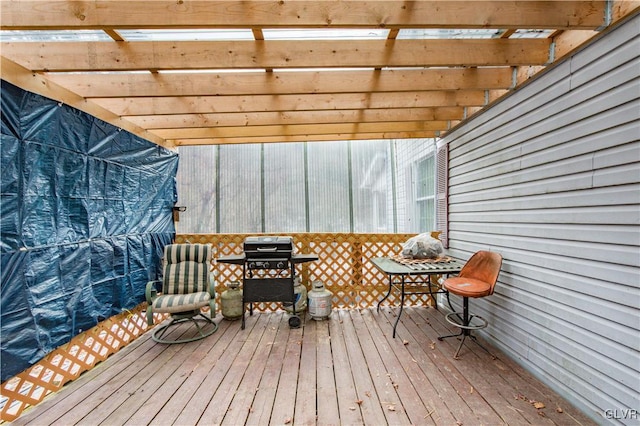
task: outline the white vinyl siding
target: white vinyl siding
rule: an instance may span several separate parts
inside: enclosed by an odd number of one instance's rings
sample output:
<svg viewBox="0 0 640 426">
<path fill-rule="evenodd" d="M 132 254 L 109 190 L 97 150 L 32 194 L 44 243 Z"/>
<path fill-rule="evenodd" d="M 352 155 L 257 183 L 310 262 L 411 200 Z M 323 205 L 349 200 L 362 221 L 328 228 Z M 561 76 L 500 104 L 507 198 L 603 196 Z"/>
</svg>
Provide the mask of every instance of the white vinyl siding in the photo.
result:
<svg viewBox="0 0 640 426">
<path fill-rule="evenodd" d="M 443 138 L 449 149 L 448 207 L 449 254 L 466 260 L 474 251 L 486 249 L 500 252 L 505 259 L 494 296 L 470 301 L 470 309 L 490 320 L 483 335 L 599 423 L 636 424 L 640 397 L 640 116 L 639 17 L 634 19 L 603 36 L 586 48 L 572 55 Z"/>
</svg>

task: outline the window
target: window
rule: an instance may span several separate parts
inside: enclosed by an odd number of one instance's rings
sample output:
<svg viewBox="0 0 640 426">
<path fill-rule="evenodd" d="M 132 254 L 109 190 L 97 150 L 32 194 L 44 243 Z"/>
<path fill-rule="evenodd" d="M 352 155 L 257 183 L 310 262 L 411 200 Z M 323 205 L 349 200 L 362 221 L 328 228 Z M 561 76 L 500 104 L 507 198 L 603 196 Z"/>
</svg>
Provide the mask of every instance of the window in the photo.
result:
<svg viewBox="0 0 640 426">
<path fill-rule="evenodd" d="M 428 232 L 435 229 L 435 181 L 434 156 L 430 155 L 419 160 L 412 165 L 412 194 L 413 202 L 412 221 L 411 232 Z"/>
</svg>

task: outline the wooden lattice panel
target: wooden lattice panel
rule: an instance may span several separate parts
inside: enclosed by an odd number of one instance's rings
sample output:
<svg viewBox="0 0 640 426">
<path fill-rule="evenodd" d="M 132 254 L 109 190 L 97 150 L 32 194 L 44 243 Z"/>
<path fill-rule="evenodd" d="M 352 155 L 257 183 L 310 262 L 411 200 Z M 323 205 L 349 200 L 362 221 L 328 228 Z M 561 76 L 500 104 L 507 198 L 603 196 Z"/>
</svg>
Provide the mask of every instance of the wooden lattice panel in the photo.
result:
<svg viewBox="0 0 640 426">
<path fill-rule="evenodd" d="M 362 234 L 340 233 L 288 233 L 294 240 L 297 252 L 315 254 L 319 257 L 318 261 L 297 265 L 296 273 L 302 277 L 302 282 L 309 289 L 313 281 L 320 280 L 333 295 L 333 308 L 365 308 L 375 306 L 388 290 L 388 278 L 374 267 L 369 260 L 374 257 L 393 256 L 401 252 L 402 244 L 415 234 Z M 78 377 L 150 329 L 146 322 L 146 302 L 131 311 L 127 311 L 106 320 L 90 330 L 76 336 L 69 342 L 49 354 L 39 362 L 1 385 L 0 394 L 0 420 L 4 422 L 16 420 L 27 407 L 38 404 L 49 394 L 58 390 L 66 383 Z M 176 243 L 196 243 L 211 244 L 213 249 L 212 269 L 217 279 L 216 288 L 217 300 L 230 281 L 242 281 L 242 266 L 218 263 L 214 260 L 218 257 L 242 253 L 244 238 L 257 234 L 183 234 L 176 236 Z M 406 305 L 428 303 L 428 295 L 411 295 L 405 301 Z M 256 304 L 255 309 L 265 311 L 274 311 L 281 308 L 280 302 Z M 398 295 L 392 292 L 385 304 L 397 305 L 400 301 Z M 162 322 L 167 316 L 154 313 L 154 325 Z M 433 283 L 439 277 L 432 277 Z"/>
<path fill-rule="evenodd" d="M 82 373 L 90 369 L 134 340 L 149 329 L 146 322 L 146 302 L 131 311 L 127 311 L 106 320 L 91 329 L 76 336 L 68 343 L 56 349 L 36 364 L 3 383 L 0 390 L 0 412 L 2 421 L 12 421 L 18 418 L 27 406 L 36 405 L 46 397 L 49 393 L 58 391 L 64 384 L 79 377 Z M 165 319 L 166 315 L 157 314 L 154 318 L 156 324 Z"/>
<path fill-rule="evenodd" d="M 374 267 L 369 260 L 374 257 L 392 256 L 400 253 L 404 242 L 416 234 L 364 234 L 342 233 L 287 233 L 293 237 L 297 252 L 315 254 L 319 257 L 318 261 L 298 265 L 296 273 L 301 275 L 303 284 L 310 290 L 312 281 L 321 280 L 327 289 L 333 293 L 333 308 L 365 308 L 375 306 L 388 290 L 388 278 Z M 181 234 L 176 236 L 176 243 L 189 242 L 211 244 L 213 248 L 213 269 L 217 279 L 216 289 L 218 296 L 225 290 L 228 283 L 232 281 L 242 282 L 242 266 L 216 263 L 214 258 L 242 253 L 244 239 L 249 236 L 255 236 L 261 234 Z M 406 301 L 407 305 L 428 303 L 428 295 L 413 295 Z M 270 312 L 281 308 L 279 303 L 257 304 L 256 309 Z M 399 304 L 399 297 L 392 292 L 385 304 Z"/>
</svg>

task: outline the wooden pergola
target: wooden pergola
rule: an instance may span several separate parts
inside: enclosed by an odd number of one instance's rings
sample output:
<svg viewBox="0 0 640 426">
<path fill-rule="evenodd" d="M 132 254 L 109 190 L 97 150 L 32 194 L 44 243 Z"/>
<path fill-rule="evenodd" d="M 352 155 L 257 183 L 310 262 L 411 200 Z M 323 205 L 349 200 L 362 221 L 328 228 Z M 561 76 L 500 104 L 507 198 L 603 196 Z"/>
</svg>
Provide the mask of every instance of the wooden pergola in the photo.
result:
<svg viewBox="0 0 640 426">
<path fill-rule="evenodd" d="M 439 137 L 558 60 L 639 7 L 638 1 L 547 1 L 525 0 L 454 1 L 440 0 L 398 1 L 261 1 L 156 0 L 152 1 L 6 1 L 1 1 L 1 29 L 14 31 L 99 30 L 110 37 L 106 40 L 60 41 L 43 37 L 35 41 L 7 41 L 9 36 L 1 38 L 2 78 L 21 87 L 75 107 L 168 148 L 184 145 Z M 168 30 L 244 29 L 251 32 L 251 40 L 130 41 L 123 35 L 128 30 Z M 384 30 L 384 39 L 270 39 L 264 35 L 271 29 L 304 30 Z M 491 38 L 402 38 L 403 30 L 492 30 Z M 542 37 L 520 37 L 521 32 L 544 31 Z"/>
</svg>

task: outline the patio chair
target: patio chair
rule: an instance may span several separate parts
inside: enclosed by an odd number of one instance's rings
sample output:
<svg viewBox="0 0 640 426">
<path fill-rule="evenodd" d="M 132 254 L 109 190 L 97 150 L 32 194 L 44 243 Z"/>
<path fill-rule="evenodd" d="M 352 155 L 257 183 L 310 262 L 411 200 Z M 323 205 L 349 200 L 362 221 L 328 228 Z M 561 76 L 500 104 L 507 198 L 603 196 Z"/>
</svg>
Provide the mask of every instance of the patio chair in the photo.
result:
<svg viewBox="0 0 640 426">
<path fill-rule="evenodd" d="M 149 282 L 146 287 L 147 319 L 149 326 L 154 325 L 153 313 L 169 313 L 172 319 L 167 323 L 156 327 L 152 335 L 154 341 L 168 344 L 190 342 L 204 338 L 214 333 L 218 326 L 213 320 L 215 316 L 215 282 L 210 272 L 211 260 L 211 246 L 204 244 L 171 244 L 164 247 L 164 263 L 162 285 L 162 293 L 158 295 L 156 287 L 157 280 Z M 176 326 L 189 320 L 196 327 L 192 330 L 177 329 Z M 209 318 L 202 313 L 201 308 L 209 306 Z"/>
<path fill-rule="evenodd" d="M 497 253 L 486 251 L 478 251 L 467 261 L 458 276 L 449 278 L 444 281 L 443 286 L 448 292 L 447 299 L 450 293 L 463 297 L 463 312 L 455 311 L 446 315 L 446 320 L 454 326 L 459 328 L 461 332 L 437 337 L 440 341 L 449 337 L 463 336 L 454 356 L 456 360 L 467 336 L 469 336 L 482 348 L 489 353 L 489 351 L 478 343 L 476 338 L 470 333 L 474 330 L 478 330 L 487 327 L 488 323 L 483 317 L 469 313 L 469 298 L 481 298 L 493 294 L 502 263 L 502 256 Z"/>
</svg>

